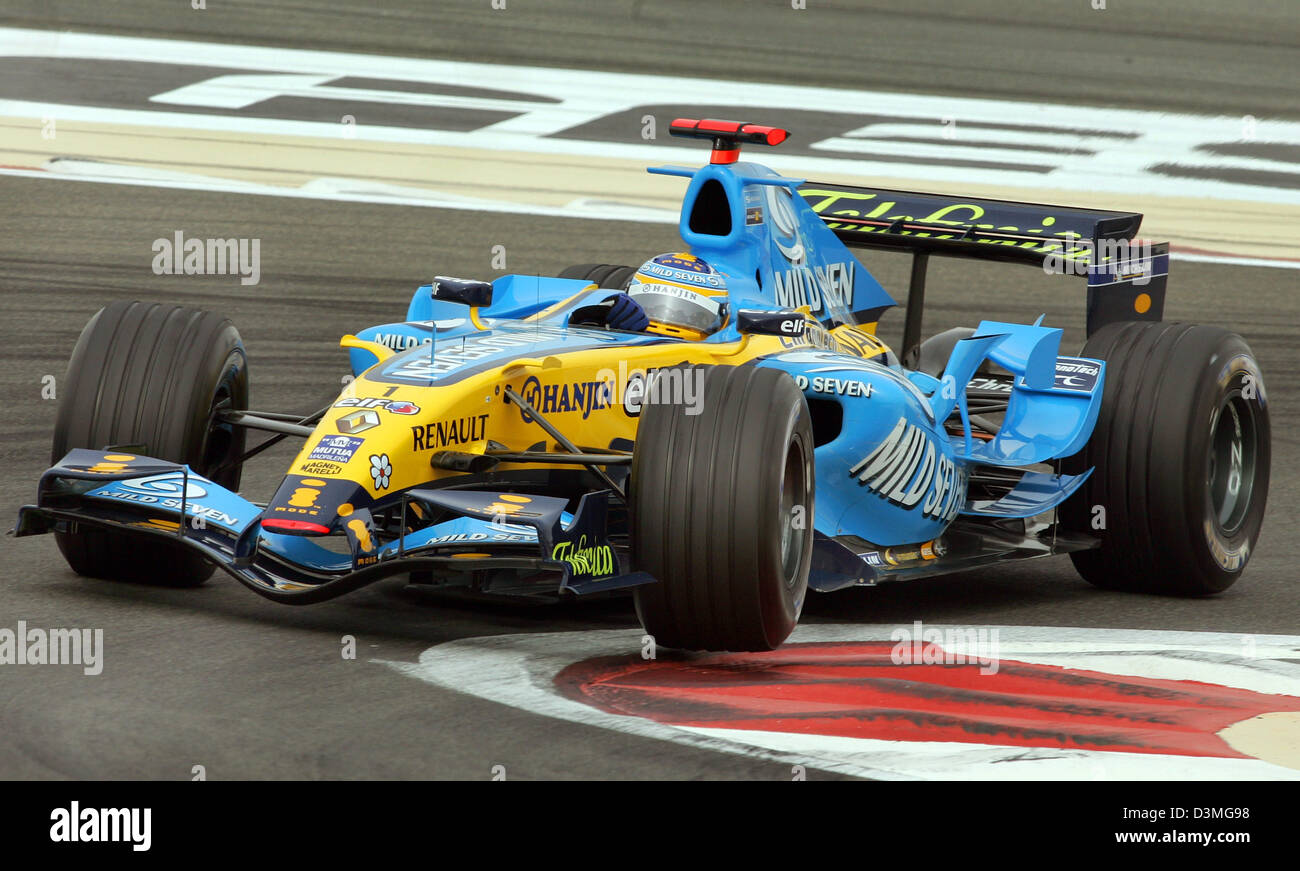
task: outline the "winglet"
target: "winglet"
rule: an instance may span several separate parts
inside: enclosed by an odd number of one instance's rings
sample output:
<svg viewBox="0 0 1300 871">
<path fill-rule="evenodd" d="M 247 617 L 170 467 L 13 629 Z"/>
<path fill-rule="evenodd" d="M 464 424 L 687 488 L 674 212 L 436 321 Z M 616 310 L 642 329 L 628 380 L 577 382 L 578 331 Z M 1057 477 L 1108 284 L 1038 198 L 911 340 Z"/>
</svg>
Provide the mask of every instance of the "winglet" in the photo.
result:
<svg viewBox="0 0 1300 871">
<path fill-rule="evenodd" d="M 674 136 L 712 139 L 713 146 L 710 164 L 730 164 L 739 161 L 740 143 L 760 144 L 770 146 L 779 145 L 789 137 L 789 131 L 774 127 L 727 120 L 678 118 L 671 123 L 669 133 Z"/>
</svg>

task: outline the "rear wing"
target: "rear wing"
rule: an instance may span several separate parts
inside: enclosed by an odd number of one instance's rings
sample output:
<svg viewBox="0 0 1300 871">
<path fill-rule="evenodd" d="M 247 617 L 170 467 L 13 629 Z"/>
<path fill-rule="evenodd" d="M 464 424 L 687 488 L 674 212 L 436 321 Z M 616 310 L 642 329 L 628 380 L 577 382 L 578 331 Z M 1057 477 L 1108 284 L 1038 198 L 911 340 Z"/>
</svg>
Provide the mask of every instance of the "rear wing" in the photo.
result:
<svg viewBox="0 0 1300 871">
<path fill-rule="evenodd" d="M 848 247 L 910 251 L 913 258 L 904 330 L 903 353 L 919 345 L 927 263 L 930 254 L 1016 263 L 1043 268 L 1047 273 L 1088 276 L 1087 329 L 1089 336 L 1106 323 L 1123 320 L 1162 320 L 1168 269 L 1168 244 L 1135 240 L 1143 216 L 1137 213 L 1086 209 L 809 182 L 798 187 L 803 200 Z"/>
</svg>

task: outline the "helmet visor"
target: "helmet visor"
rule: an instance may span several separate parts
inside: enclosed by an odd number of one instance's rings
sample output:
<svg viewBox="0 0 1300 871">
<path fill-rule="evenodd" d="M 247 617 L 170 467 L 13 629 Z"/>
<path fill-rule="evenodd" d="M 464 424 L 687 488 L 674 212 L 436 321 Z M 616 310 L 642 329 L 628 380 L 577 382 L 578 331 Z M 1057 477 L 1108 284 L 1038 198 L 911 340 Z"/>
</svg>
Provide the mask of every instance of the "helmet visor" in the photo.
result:
<svg viewBox="0 0 1300 871">
<path fill-rule="evenodd" d="M 652 321 L 709 333 L 717 329 L 722 324 L 722 308 L 721 301 L 691 289 L 672 284 L 660 283 L 639 283 L 634 281 L 626 291 L 642 306 Z"/>
</svg>

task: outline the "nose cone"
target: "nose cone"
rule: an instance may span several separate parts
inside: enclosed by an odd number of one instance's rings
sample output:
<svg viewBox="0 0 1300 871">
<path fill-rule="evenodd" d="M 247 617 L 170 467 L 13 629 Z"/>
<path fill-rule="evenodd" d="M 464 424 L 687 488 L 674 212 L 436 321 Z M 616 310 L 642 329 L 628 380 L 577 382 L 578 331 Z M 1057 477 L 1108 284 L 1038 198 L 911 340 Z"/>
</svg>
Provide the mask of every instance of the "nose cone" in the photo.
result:
<svg viewBox="0 0 1300 871">
<path fill-rule="evenodd" d="M 264 528 L 291 534 L 322 535 L 331 532 L 339 515 L 395 500 L 402 491 L 452 473 L 433 468 L 430 461 L 437 452 L 448 450 L 481 454 L 486 449 L 490 415 L 501 411 L 491 387 L 470 379 L 459 379 L 445 385 L 408 385 L 375 380 L 365 375 L 349 383 L 309 436 L 265 513 Z M 420 360 L 427 360 L 427 352 L 417 351 Z"/>
<path fill-rule="evenodd" d="M 391 401 L 385 409 L 391 413 L 402 415 L 417 415 L 421 409 L 412 402 L 404 400 L 398 400 L 396 401 Z"/>
<path fill-rule="evenodd" d="M 363 486 L 345 479 L 328 479 L 291 474 L 284 479 L 263 515 L 262 527 L 270 532 L 305 536 L 327 535 L 334 531 L 338 519 L 352 514 L 356 507 L 370 505 L 372 498 Z"/>
</svg>

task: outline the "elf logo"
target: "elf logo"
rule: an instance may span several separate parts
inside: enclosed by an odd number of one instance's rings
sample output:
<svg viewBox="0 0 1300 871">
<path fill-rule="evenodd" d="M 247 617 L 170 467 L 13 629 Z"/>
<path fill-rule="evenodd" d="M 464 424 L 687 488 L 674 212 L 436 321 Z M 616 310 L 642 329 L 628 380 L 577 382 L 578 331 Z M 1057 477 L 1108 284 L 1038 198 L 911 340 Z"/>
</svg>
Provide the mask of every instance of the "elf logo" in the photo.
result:
<svg viewBox="0 0 1300 871">
<path fill-rule="evenodd" d="M 333 407 L 340 408 L 383 409 L 391 413 L 406 415 L 413 415 L 420 413 L 420 407 L 408 401 L 400 400 L 393 400 L 377 397 L 370 398 L 358 397 L 347 397 L 336 402 Z"/>
<path fill-rule="evenodd" d="M 56 843 L 105 843 L 120 842 L 132 844 L 132 850 L 139 852 L 148 851 L 151 846 L 151 808 L 82 808 L 78 801 L 73 801 L 69 808 L 55 808 L 50 815 L 51 822 L 50 839 Z"/>
</svg>

